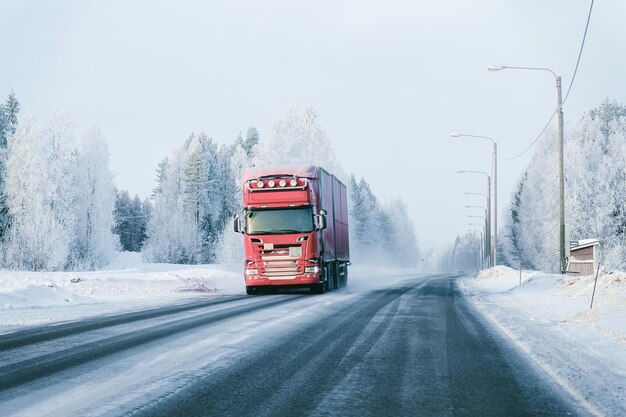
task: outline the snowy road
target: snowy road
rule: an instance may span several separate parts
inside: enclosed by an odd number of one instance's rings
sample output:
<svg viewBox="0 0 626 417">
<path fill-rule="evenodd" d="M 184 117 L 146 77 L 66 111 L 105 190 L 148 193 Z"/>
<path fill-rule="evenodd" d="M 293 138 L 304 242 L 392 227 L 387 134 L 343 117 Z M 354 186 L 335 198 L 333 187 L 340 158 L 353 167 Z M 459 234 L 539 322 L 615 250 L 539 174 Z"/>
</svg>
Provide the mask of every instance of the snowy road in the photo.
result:
<svg viewBox="0 0 626 417">
<path fill-rule="evenodd" d="M 184 416 L 228 415 L 232 416 L 357 415 L 361 416 L 464 415 L 496 416 L 511 415 L 582 415 L 576 405 L 484 321 L 459 291 L 454 277 L 425 277 L 408 280 L 387 289 L 358 290 L 358 286 L 322 296 L 284 294 L 255 297 L 237 296 L 216 296 L 165 307 L 31 329 L 0 335 L 0 414 L 43 416 L 109 415 Z"/>
</svg>

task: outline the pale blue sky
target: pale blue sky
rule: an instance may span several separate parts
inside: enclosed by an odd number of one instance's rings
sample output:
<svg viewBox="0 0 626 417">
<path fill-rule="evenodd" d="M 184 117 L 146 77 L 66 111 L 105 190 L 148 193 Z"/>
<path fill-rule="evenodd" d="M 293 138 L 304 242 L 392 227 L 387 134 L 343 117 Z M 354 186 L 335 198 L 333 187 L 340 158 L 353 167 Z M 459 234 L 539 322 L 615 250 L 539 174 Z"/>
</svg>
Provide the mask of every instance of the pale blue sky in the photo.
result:
<svg viewBox="0 0 626 417">
<path fill-rule="evenodd" d="M 422 248 L 449 241 L 468 228 L 465 205 L 478 202 L 460 194 L 464 191 L 484 192 L 484 181 L 479 177 L 456 175 L 456 169 L 490 170 L 490 143 L 448 139 L 451 131 L 496 137 L 501 157 L 499 174 L 500 212 L 501 219 L 513 188 L 531 153 L 512 162 L 504 159 L 521 151 L 537 135 L 556 103 L 554 81 L 550 74 L 516 71 L 486 72 L 487 63 L 550 67 L 562 76 L 566 87 L 571 78 L 590 2 L 579 0 L 514 0 L 370 1 L 59 1 L 53 2 L 0 0 L 0 51 L 0 96 L 14 89 L 24 110 L 45 121 L 57 107 L 68 111 L 80 132 L 93 122 L 100 125 L 110 144 L 112 164 L 118 186 L 145 197 L 152 190 L 157 163 L 193 132 L 204 131 L 220 143 L 231 142 L 239 131 L 255 125 L 264 135 L 290 104 L 315 107 L 345 169 L 366 178 L 380 198 L 402 197 L 410 207 Z M 626 102 L 625 24 L 626 3 L 619 0 L 596 1 L 586 48 L 574 88 L 565 109 L 566 125 L 607 97 Z"/>
</svg>

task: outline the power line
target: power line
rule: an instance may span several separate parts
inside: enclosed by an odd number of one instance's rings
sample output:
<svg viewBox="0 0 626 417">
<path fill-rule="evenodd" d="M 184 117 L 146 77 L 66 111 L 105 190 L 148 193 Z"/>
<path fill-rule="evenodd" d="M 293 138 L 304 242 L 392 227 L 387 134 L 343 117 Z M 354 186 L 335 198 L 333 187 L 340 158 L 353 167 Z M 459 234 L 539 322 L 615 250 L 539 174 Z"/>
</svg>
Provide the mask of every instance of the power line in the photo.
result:
<svg viewBox="0 0 626 417">
<path fill-rule="evenodd" d="M 579 52 L 574 72 L 569 86 L 563 101 L 564 105 L 569 95 L 575 79 L 584 47 L 587 34 L 591 15 L 594 3 L 594 0 L 591 0 L 590 8 L 589 11 L 586 24 L 584 33 Z"/>
<path fill-rule="evenodd" d="M 574 72 L 570 83 L 564 99 L 562 105 L 564 105 L 568 98 L 572 88 L 577 72 L 581 58 L 585 43 L 591 16 L 592 11 L 595 0 L 591 0 L 591 2 L 584 32 L 576 63 Z M 519 158 L 532 148 L 535 144 L 542 136 L 545 131 L 550 124 L 554 117 L 554 116 L 559 109 L 557 108 L 552 113 L 549 119 L 543 128 L 534 140 L 530 144 L 527 148 L 525 148 L 522 152 L 515 156 L 510 158 L 503 158 L 506 160 L 513 160 Z"/>
</svg>

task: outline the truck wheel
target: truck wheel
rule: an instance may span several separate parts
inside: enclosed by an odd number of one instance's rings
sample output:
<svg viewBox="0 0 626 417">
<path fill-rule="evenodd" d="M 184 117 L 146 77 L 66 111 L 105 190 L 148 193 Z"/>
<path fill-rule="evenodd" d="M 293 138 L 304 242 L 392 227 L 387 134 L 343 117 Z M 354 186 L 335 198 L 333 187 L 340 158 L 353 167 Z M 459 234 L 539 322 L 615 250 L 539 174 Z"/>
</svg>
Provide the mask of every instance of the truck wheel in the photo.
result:
<svg viewBox="0 0 626 417">
<path fill-rule="evenodd" d="M 327 291 L 331 291 L 337 288 L 336 286 L 335 275 L 335 270 L 334 265 L 333 263 L 329 263 L 324 267 L 326 280 L 325 279 L 326 289 Z"/>
</svg>

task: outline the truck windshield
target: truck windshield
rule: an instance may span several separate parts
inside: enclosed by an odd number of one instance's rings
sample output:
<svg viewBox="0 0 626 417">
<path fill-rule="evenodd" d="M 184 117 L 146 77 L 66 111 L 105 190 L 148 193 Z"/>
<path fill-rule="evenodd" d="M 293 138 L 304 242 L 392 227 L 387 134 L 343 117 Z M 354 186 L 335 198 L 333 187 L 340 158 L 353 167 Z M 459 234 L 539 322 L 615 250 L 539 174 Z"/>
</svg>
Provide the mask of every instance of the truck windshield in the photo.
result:
<svg viewBox="0 0 626 417">
<path fill-rule="evenodd" d="M 248 235 L 275 234 L 282 234 L 311 232 L 314 228 L 312 210 L 310 206 L 303 208 L 277 209 L 261 209 L 249 210 L 247 214 L 246 231 Z"/>
</svg>

